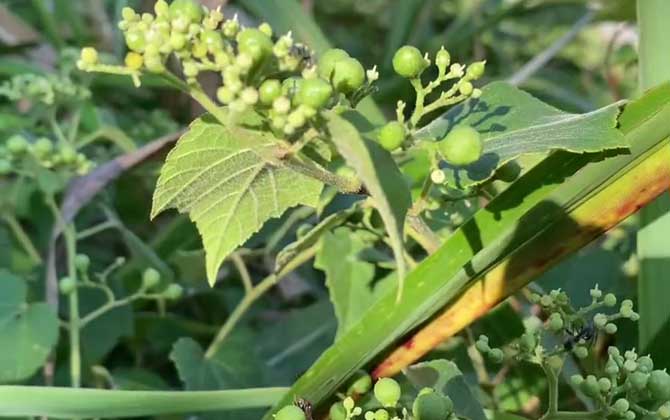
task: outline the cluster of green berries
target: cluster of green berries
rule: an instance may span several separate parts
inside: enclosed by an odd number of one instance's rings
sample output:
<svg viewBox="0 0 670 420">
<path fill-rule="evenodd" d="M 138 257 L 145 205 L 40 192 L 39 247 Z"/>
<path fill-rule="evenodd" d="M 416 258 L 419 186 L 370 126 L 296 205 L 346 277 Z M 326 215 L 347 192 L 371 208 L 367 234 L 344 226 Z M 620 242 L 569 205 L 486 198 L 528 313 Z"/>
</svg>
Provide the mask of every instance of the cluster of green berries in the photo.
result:
<svg viewBox="0 0 670 420">
<path fill-rule="evenodd" d="M 600 377 L 593 375 L 583 376 L 578 374 L 571 377 L 572 384 L 579 389 L 588 397 L 592 399 L 607 418 L 617 418 L 629 420 L 650 417 L 664 419 L 670 418 L 670 375 L 664 370 L 654 369 L 654 364 L 650 356 L 638 356 L 634 350 L 627 351 L 623 354 L 615 347 L 609 347 L 608 352 L 608 359 L 605 365 L 604 371 Z"/>
<path fill-rule="evenodd" d="M 416 129 L 423 116 L 440 108 L 458 103 L 470 98 L 478 98 L 482 93 L 480 89 L 474 87 L 473 82 L 483 76 L 485 68 L 485 61 L 475 62 L 466 67 L 459 63 L 452 63 L 450 54 L 442 47 L 435 56 L 435 63 L 438 73 L 436 79 L 424 85 L 421 80 L 421 76 L 431 63 L 428 54 L 423 54 L 414 46 L 403 46 L 393 56 L 393 67 L 396 73 L 410 80 L 417 93 L 417 102 L 410 120 L 405 122 L 404 110 L 407 105 L 400 100 L 396 111 L 398 120 L 390 122 L 380 129 L 377 140 L 386 150 L 393 151 L 405 145 L 412 145 L 412 131 Z M 470 126 L 455 126 L 447 136 L 438 142 L 436 150 L 443 159 L 453 166 L 463 166 L 473 163 L 481 157 L 483 149 L 481 135 Z M 424 104 L 425 97 L 449 80 L 455 80 L 449 88 L 443 91 L 435 101 L 428 105 Z M 437 171 L 433 177 L 438 181 L 442 178 Z"/>
<path fill-rule="evenodd" d="M 32 103 L 39 103 L 49 106 L 59 103 L 67 103 L 79 101 L 89 98 L 91 94 L 87 88 L 75 83 L 68 77 L 57 75 L 52 75 L 23 74 L 12 77 L 10 80 L 0 85 L 0 97 L 4 96 L 9 100 L 15 102 L 23 100 L 27 100 Z"/>
<path fill-rule="evenodd" d="M 0 175 L 10 175 L 14 173 L 20 173 L 25 170 L 29 172 L 32 165 L 36 164 L 44 168 L 76 175 L 85 175 L 94 167 L 94 163 L 87 158 L 83 153 L 79 153 L 74 147 L 68 144 L 57 144 L 45 137 L 41 137 L 32 142 L 22 135 L 15 135 L 8 138 L 4 144 L 0 146 Z"/>
<path fill-rule="evenodd" d="M 363 374 L 353 381 L 342 400 L 335 403 L 330 407 L 329 416 L 330 420 L 351 420 L 355 419 L 376 420 L 444 420 L 455 419 L 453 401 L 439 391 L 431 388 L 423 388 L 416 395 L 412 402 L 406 408 L 400 403 L 402 391 L 399 383 L 391 378 L 381 378 L 373 385 L 369 375 Z M 304 412 L 294 404 L 282 408 L 275 416 L 275 420 L 308 420 Z M 367 400 L 365 407 L 357 405 L 357 401 Z M 371 398 L 366 398 L 369 392 Z"/>
<path fill-rule="evenodd" d="M 172 54 L 179 59 L 188 86 L 197 86 L 199 73 L 214 72 L 221 77 L 222 83 L 216 92 L 217 99 L 237 114 L 251 108 L 267 118 L 270 126 L 275 132 L 289 137 L 309 126 L 309 122 L 315 119 L 321 109 L 335 105 L 342 98 L 354 103 L 367 93 L 378 76 L 374 69 L 366 72 L 361 63 L 342 50 L 335 49 L 325 52 L 318 64 L 313 63 L 312 54 L 304 45 L 295 42 L 290 32 L 273 41 L 273 29 L 266 22 L 255 28 L 242 26 L 236 16 L 227 20 L 219 9 L 209 10 L 194 0 L 174 0 L 170 5 L 164 0 L 158 0 L 154 7 L 155 14 L 139 14 L 129 7 L 123 8 L 123 19 L 119 24 L 130 51 L 126 57 L 124 69 L 100 64 L 97 51 L 89 47 L 82 50 L 78 65 L 81 70 L 124 73 L 136 76 L 145 70 L 156 73 L 165 73 L 167 60 Z"/>
<path fill-rule="evenodd" d="M 502 349 L 498 348 L 494 348 L 490 346 L 489 339 L 486 335 L 481 335 L 475 343 L 475 348 L 481 353 L 485 355 L 492 361 L 496 363 L 501 363 L 504 359 L 504 353 Z"/>
<path fill-rule="evenodd" d="M 67 296 L 74 292 L 76 288 L 81 287 L 104 289 L 108 296 L 113 297 L 113 292 L 109 289 L 105 283 L 106 276 L 110 270 L 103 274 L 99 283 L 91 281 L 88 274 L 90 265 L 90 258 L 84 254 L 79 254 L 75 256 L 75 267 L 79 275 L 77 279 L 68 276 L 62 278 L 59 282 L 59 290 L 62 294 Z M 141 285 L 134 295 L 131 296 L 130 301 L 136 298 L 151 299 L 155 299 L 178 300 L 183 294 L 183 288 L 179 285 L 175 283 L 170 284 L 159 293 L 151 293 L 161 284 L 161 275 L 155 268 L 147 268 L 142 275 Z M 123 264 L 124 260 L 120 258 L 112 265 L 112 269 L 117 267 Z"/>
</svg>

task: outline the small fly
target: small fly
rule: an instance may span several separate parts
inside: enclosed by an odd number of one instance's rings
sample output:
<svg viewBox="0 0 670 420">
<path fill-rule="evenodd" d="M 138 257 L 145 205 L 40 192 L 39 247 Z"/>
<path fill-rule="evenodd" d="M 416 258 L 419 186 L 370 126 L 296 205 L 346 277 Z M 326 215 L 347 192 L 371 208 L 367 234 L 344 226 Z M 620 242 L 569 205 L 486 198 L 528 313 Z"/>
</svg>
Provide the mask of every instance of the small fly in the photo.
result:
<svg viewBox="0 0 670 420">
<path fill-rule="evenodd" d="M 291 55 L 298 57 L 302 61 L 310 65 L 314 63 L 314 59 L 313 54 L 310 48 L 304 44 L 300 43 L 295 43 L 291 48 Z"/>
<path fill-rule="evenodd" d="M 580 343 L 582 340 L 586 342 L 590 342 L 594 338 L 596 333 L 595 328 L 593 324 L 588 324 L 575 331 L 569 331 L 569 335 L 564 342 L 564 348 L 569 351 L 573 349 L 575 345 Z"/>
<path fill-rule="evenodd" d="M 306 420 L 313 420 L 313 409 L 312 404 L 308 401 L 302 398 L 298 397 L 297 396 L 294 400 L 294 405 L 301 409 L 305 414 L 306 418 Z"/>
</svg>

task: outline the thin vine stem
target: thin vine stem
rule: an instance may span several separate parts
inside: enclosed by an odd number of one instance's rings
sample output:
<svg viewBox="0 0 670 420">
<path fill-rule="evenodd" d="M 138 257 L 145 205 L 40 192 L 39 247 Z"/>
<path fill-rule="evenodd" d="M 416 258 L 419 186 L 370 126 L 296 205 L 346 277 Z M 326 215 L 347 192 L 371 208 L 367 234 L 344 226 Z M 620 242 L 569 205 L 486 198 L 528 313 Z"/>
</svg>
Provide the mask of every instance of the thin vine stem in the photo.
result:
<svg viewBox="0 0 670 420">
<path fill-rule="evenodd" d="M 2 214 L 2 218 L 10 229 L 16 239 L 34 263 L 38 264 L 42 264 L 42 259 L 34 244 L 14 215 L 10 213 Z"/>
<path fill-rule="evenodd" d="M 272 287 L 287 275 L 305 262 L 311 259 L 316 254 L 317 248 L 315 245 L 298 254 L 279 271 L 271 274 L 266 277 L 246 294 L 222 326 L 209 346 L 205 354 L 205 358 L 211 358 L 215 356 L 225 341 L 228 336 L 237 325 L 249 308 Z"/>
</svg>

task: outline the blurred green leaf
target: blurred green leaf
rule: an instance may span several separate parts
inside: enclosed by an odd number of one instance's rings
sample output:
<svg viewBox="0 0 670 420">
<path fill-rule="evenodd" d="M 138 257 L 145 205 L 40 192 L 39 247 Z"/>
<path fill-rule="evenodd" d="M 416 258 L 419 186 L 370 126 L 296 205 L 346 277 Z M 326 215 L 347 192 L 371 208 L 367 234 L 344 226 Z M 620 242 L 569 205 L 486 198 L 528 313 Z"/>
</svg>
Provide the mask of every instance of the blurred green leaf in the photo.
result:
<svg viewBox="0 0 670 420">
<path fill-rule="evenodd" d="M 27 287 L 24 281 L 4 270 L 0 270 L 0 350 L 0 383 L 8 383 L 17 382 L 28 378 L 41 367 L 57 342 L 59 330 L 58 320 L 52 308 L 47 303 L 38 303 L 30 304 L 26 302 L 27 292 Z"/>
<path fill-rule="evenodd" d="M 403 241 L 405 217 L 411 205 L 411 198 L 409 190 L 403 177 L 390 154 L 378 144 L 362 138 L 355 126 L 345 119 L 333 112 L 328 112 L 325 116 L 329 133 L 333 142 L 340 153 L 362 181 L 372 197 L 386 227 L 396 262 L 399 280 L 402 286 L 406 272 Z M 399 295 L 403 295 L 401 286 Z"/>
</svg>

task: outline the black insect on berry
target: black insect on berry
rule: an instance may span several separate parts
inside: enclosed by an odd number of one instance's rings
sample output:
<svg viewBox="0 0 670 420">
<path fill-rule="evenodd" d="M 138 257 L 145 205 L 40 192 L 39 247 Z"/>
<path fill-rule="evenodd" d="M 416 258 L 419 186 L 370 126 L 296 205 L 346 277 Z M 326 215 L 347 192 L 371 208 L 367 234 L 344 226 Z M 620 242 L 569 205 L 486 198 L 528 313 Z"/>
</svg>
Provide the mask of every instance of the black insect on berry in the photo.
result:
<svg viewBox="0 0 670 420">
<path fill-rule="evenodd" d="M 312 404 L 308 401 L 302 398 L 298 397 L 297 396 L 294 400 L 294 405 L 301 409 L 305 414 L 306 418 L 306 420 L 313 420 L 313 408 Z"/>
<path fill-rule="evenodd" d="M 314 58 L 312 50 L 304 44 L 300 43 L 295 43 L 290 49 L 290 54 L 298 58 L 304 63 L 308 66 L 314 65 Z"/>
<path fill-rule="evenodd" d="M 575 331 L 568 331 L 568 335 L 564 342 L 564 346 L 565 350 L 569 351 L 573 349 L 576 345 L 583 341 L 588 343 L 592 341 L 595 337 L 596 333 L 595 326 L 591 323 L 590 323 L 583 326 Z"/>
</svg>

